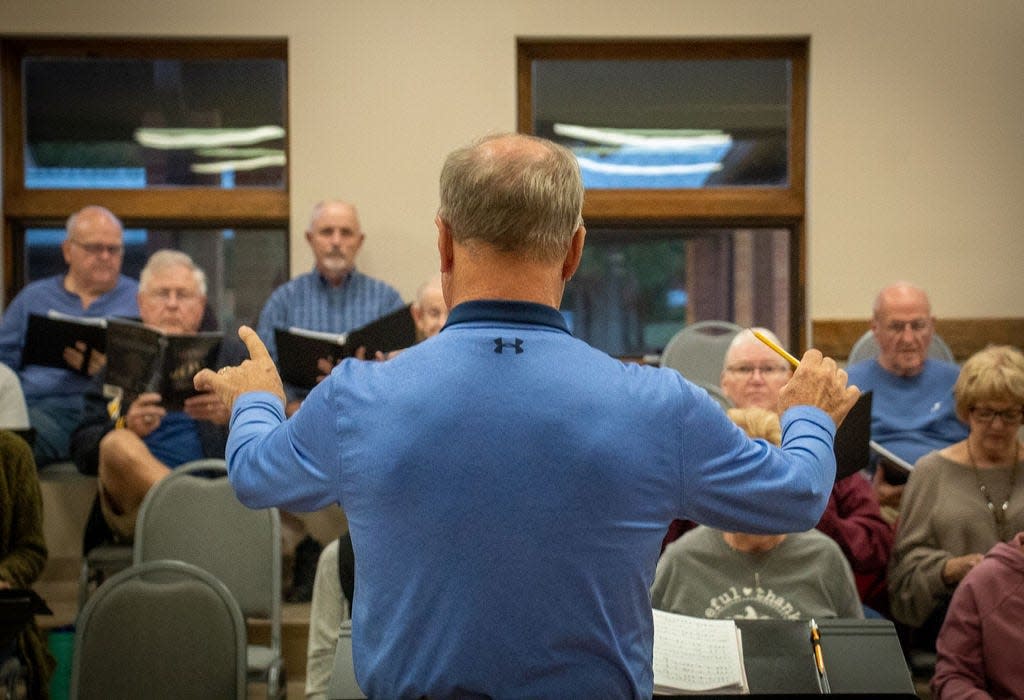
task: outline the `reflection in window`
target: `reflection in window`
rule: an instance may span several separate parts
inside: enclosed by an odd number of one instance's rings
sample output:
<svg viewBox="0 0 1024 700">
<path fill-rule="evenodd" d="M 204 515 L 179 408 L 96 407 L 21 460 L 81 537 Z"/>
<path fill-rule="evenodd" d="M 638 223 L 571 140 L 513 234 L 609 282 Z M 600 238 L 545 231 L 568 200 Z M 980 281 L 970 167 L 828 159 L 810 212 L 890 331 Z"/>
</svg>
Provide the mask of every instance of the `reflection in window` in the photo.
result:
<svg viewBox="0 0 1024 700">
<path fill-rule="evenodd" d="M 775 329 L 784 343 L 789 343 L 789 276 L 791 231 L 783 229 L 593 229 L 588 229 L 587 244 L 579 271 L 567 285 L 561 308 L 574 334 L 611 355 L 636 357 L 661 353 L 670 338 L 687 323 L 712 319 L 733 321 L 741 325 L 760 325 Z"/>
<path fill-rule="evenodd" d="M 222 58 L 215 60 L 28 56 L 22 62 L 25 103 L 25 188 L 144 188 L 153 186 L 246 187 L 284 187 L 286 61 L 272 58 Z"/>
<path fill-rule="evenodd" d="M 561 142 L 577 154 L 587 189 L 679 189 L 721 186 L 786 186 L 788 181 L 787 150 L 789 128 L 791 64 L 787 59 L 727 60 L 578 60 L 538 59 L 532 63 L 533 133 Z"/>
<path fill-rule="evenodd" d="M 255 326 L 260 310 L 273 289 L 288 279 L 286 263 L 288 242 L 286 229 L 246 230 L 222 229 L 130 229 L 124 231 L 125 250 L 121 273 L 137 279 L 150 254 L 161 248 L 174 248 L 188 253 L 207 275 L 209 308 L 213 311 L 219 329 L 232 333 L 242 324 Z M 25 265 L 27 282 L 67 272 L 59 246 L 65 237 L 64 229 L 26 229 L 26 256 Z"/>
</svg>

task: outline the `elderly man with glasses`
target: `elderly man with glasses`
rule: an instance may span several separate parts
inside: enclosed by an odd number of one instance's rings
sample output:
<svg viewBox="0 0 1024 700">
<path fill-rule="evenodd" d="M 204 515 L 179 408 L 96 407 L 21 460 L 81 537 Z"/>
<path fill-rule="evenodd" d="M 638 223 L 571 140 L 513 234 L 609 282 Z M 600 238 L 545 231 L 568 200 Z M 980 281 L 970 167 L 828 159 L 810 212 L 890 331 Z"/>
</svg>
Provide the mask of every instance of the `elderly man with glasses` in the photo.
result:
<svg viewBox="0 0 1024 700">
<path fill-rule="evenodd" d="M 864 391 L 873 390 L 871 438 L 911 465 L 927 453 L 966 438 L 967 427 L 957 418 L 952 390 L 960 371 L 956 364 L 927 357 L 934 331 L 934 319 L 928 297 L 923 289 L 908 282 L 895 282 L 880 291 L 874 303 L 872 329 L 880 349 L 878 357 L 856 363 L 848 368 L 849 381 Z M 904 486 L 888 483 L 883 469 L 875 469 L 873 484 L 881 506 L 893 509 L 898 508 Z M 890 517 L 895 517 L 895 511 L 889 511 Z"/>
<path fill-rule="evenodd" d="M 6 307 L 0 326 L 0 361 L 18 373 L 28 408 L 30 425 L 35 429 L 34 454 L 38 465 L 69 459 L 68 438 L 82 416 L 82 397 L 90 384 L 90 376 L 95 375 L 103 366 L 105 359 L 101 353 L 83 354 L 84 347 L 68 347 L 64 353 L 66 368 L 22 365 L 22 353 L 30 314 L 45 315 L 52 311 L 78 317 L 138 316 L 137 282 L 121 274 L 124 247 L 122 224 L 114 214 L 100 206 L 87 206 L 69 217 L 61 249 L 68 272 L 29 283 Z"/>
<path fill-rule="evenodd" d="M 140 394 L 126 406 L 110 401 L 101 376 L 95 377 L 93 389 L 86 396 L 85 418 L 71 437 L 71 450 L 78 468 L 82 473 L 98 475 L 100 503 L 103 518 L 118 540 L 130 540 L 133 536 L 137 511 L 148 490 L 178 465 L 204 458 L 223 458 L 230 412 L 213 393 L 202 393 L 185 399 L 183 410 L 166 409 L 159 394 L 151 391 Z M 154 252 L 140 274 L 138 301 L 142 323 L 166 333 L 188 335 L 199 331 L 206 303 L 206 274 L 183 252 L 165 249 Z M 215 367 L 236 363 L 244 357 L 244 349 L 237 340 L 227 339 L 221 342 Z"/>
</svg>

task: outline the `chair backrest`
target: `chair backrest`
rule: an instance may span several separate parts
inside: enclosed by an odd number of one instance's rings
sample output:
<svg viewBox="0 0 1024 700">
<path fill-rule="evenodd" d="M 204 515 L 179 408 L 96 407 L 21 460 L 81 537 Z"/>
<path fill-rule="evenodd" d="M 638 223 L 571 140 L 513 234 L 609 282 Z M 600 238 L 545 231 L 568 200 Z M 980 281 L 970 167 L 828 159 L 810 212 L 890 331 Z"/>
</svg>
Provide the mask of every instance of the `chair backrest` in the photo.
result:
<svg viewBox="0 0 1024 700">
<path fill-rule="evenodd" d="M 880 349 L 873 332 L 869 329 L 855 342 L 850 351 L 847 360 L 847 365 L 873 358 L 879 354 Z M 945 341 L 937 334 L 933 334 L 927 353 L 930 358 L 952 362 L 956 362 L 954 355 Z"/>
<path fill-rule="evenodd" d="M 697 322 L 684 327 L 671 338 L 660 358 L 660 366 L 674 368 L 690 381 L 706 385 L 717 386 L 720 381 L 725 355 L 731 341 L 743 329 L 739 325 L 726 321 L 709 320 Z"/>
<path fill-rule="evenodd" d="M 351 620 L 341 622 L 332 671 L 326 695 L 327 700 L 359 700 L 366 697 L 356 681 L 353 660 Z"/>
<path fill-rule="evenodd" d="M 156 559 L 176 559 L 191 563 L 211 573 L 225 584 L 247 617 L 271 619 L 272 634 L 279 633 L 281 610 L 280 520 L 277 509 L 250 509 L 240 503 L 227 479 L 225 461 L 216 459 L 195 461 L 178 467 L 151 488 L 143 501 L 138 515 L 134 543 L 133 560 L 136 564 Z"/>
<path fill-rule="evenodd" d="M 239 607 L 223 583 L 204 570 L 180 561 L 154 561 L 128 568 L 113 576 L 91 596 L 78 618 L 72 664 L 70 696 L 72 700 L 113 700 L 142 698 L 167 699 L 246 698 L 246 625 Z"/>
</svg>

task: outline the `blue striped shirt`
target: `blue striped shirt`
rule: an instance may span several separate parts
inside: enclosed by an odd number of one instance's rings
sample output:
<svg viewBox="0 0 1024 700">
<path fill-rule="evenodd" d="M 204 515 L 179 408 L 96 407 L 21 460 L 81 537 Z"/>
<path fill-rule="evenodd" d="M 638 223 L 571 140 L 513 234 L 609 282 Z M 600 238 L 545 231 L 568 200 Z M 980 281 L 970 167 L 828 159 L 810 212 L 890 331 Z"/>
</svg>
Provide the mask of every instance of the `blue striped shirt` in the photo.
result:
<svg viewBox="0 0 1024 700">
<path fill-rule="evenodd" d="M 276 363 L 277 357 L 274 330 L 295 327 L 324 332 L 345 333 L 363 326 L 404 305 L 401 295 L 387 283 L 352 270 L 345 281 L 337 287 L 332 286 L 315 270 L 295 278 L 277 288 L 271 295 L 260 314 L 257 331 Z"/>
</svg>

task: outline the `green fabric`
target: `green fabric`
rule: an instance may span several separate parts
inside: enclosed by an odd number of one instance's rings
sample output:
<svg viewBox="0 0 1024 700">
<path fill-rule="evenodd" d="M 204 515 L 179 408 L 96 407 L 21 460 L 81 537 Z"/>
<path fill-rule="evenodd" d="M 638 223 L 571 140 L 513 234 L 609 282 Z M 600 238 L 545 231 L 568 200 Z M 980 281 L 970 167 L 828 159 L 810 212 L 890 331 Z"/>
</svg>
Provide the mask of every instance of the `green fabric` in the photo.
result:
<svg viewBox="0 0 1024 700">
<path fill-rule="evenodd" d="M 41 573 L 48 557 L 42 529 L 42 503 L 36 467 L 31 450 L 25 441 L 9 431 L 0 431 L 0 579 L 15 588 L 29 588 Z M 55 664 L 34 621 L 19 637 L 19 653 L 28 671 L 28 698 L 48 698 L 47 682 Z"/>
</svg>

